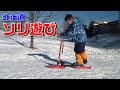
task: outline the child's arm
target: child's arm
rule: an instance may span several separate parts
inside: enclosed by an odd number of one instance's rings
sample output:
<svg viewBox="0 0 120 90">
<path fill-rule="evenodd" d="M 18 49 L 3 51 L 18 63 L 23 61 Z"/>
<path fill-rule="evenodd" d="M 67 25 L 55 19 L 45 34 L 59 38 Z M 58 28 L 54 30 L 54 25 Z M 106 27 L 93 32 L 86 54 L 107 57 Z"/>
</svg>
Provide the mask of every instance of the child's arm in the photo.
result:
<svg viewBox="0 0 120 90">
<path fill-rule="evenodd" d="M 68 27 L 67 30 L 66 30 L 59 35 L 63 36 L 73 36 L 74 34 L 74 29 L 73 25 L 74 23 Z M 72 29 L 71 30 L 71 28 L 72 28 Z"/>
<path fill-rule="evenodd" d="M 60 36 L 67 36 L 67 35 L 66 31 L 65 31 L 61 33 Z"/>
</svg>

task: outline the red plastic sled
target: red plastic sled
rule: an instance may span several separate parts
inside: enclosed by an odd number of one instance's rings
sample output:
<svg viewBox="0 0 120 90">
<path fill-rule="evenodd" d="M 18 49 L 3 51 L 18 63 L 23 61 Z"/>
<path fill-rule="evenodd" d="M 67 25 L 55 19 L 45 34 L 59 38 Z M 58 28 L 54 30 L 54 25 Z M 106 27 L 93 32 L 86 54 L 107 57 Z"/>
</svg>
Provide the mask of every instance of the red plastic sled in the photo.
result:
<svg viewBox="0 0 120 90">
<path fill-rule="evenodd" d="M 92 67 L 90 66 L 76 66 L 73 68 L 80 69 L 90 69 Z"/>
<path fill-rule="evenodd" d="M 47 66 L 48 68 L 57 69 L 62 69 L 66 67 L 64 66 L 62 66 L 62 62 L 61 58 L 60 57 L 62 52 L 63 54 L 63 44 L 62 39 L 60 43 L 60 48 L 59 53 L 57 65 L 51 65 Z M 59 65 L 60 63 L 61 65 Z"/>
<path fill-rule="evenodd" d="M 57 69 L 61 69 L 65 68 L 65 66 L 57 65 L 51 65 L 46 67 L 49 67 L 47 68 Z"/>
</svg>

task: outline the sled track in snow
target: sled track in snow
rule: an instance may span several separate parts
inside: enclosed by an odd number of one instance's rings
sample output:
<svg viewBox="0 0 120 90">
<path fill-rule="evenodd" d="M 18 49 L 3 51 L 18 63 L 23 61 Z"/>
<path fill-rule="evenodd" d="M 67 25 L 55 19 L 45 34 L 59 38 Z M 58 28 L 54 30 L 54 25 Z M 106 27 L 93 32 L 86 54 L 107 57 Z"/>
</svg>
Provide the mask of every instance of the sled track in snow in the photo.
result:
<svg viewBox="0 0 120 90">
<path fill-rule="evenodd" d="M 10 39 L 22 46 L 26 48 L 28 48 L 33 51 L 35 50 L 28 47 L 29 46 L 21 45 L 19 42 L 21 41 L 18 41 L 12 38 L 8 38 Z M 53 65 L 51 64 L 39 59 L 34 55 L 33 57 L 37 60 L 39 60 L 39 61 L 48 65 Z M 56 44 L 45 42 L 43 42 L 43 43 L 55 45 L 59 45 L 61 44 Z M 64 45 L 67 47 L 71 49 L 72 49 L 72 47 Z M 37 49 L 36 52 L 38 52 Z M 53 39 L 52 38 L 52 40 L 53 40 Z M 56 40 L 56 39 L 55 38 L 55 40 Z M 24 44 L 25 44 L 25 43 L 24 42 Z"/>
</svg>

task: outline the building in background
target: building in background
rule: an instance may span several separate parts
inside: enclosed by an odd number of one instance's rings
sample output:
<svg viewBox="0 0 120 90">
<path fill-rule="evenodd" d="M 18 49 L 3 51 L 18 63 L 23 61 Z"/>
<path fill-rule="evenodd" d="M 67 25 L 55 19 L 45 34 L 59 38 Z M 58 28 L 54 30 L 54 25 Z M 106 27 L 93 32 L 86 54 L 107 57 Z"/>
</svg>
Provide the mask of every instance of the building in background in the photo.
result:
<svg viewBox="0 0 120 90">
<path fill-rule="evenodd" d="M 97 24 L 95 23 L 94 25 L 94 29 L 95 33 L 101 34 L 102 33 L 120 33 L 120 31 L 118 27 L 119 23 L 118 25 L 118 20 L 114 20 L 116 21 L 106 22 L 105 22 Z"/>
</svg>

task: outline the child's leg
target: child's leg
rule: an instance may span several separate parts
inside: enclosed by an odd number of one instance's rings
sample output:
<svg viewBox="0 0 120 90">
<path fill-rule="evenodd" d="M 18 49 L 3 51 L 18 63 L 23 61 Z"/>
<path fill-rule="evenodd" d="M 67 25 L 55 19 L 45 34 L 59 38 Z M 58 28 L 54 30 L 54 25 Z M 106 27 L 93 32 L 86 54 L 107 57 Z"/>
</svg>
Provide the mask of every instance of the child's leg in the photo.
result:
<svg viewBox="0 0 120 90">
<path fill-rule="evenodd" d="M 79 54 L 81 55 L 81 56 L 84 61 L 88 60 L 87 59 L 86 52 L 85 51 Z"/>
<path fill-rule="evenodd" d="M 83 59 L 79 53 L 77 53 L 75 54 L 76 60 L 76 62 L 79 64 L 83 64 Z"/>
<path fill-rule="evenodd" d="M 76 54 L 75 57 L 76 55 L 76 62 L 80 64 L 83 64 L 84 61 L 82 61 L 87 59 L 85 51 L 85 42 L 82 43 L 76 44 L 75 43 L 75 47 L 74 50 Z"/>
</svg>

